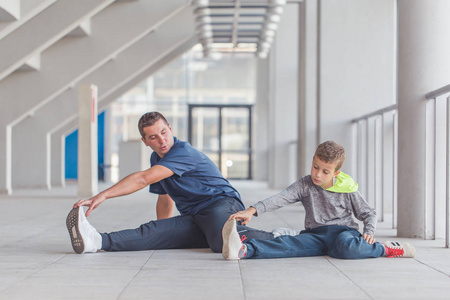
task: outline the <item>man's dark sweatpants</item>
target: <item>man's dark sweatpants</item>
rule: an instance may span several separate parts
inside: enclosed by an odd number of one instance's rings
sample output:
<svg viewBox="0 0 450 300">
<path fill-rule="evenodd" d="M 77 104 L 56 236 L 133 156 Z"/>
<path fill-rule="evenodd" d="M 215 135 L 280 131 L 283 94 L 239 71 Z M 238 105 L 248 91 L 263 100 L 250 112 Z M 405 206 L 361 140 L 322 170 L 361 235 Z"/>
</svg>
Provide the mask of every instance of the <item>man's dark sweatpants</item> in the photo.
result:
<svg viewBox="0 0 450 300">
<path fill-rule="evenodd" d="M 224 224 L 232 214 L 242 210 L 242 205 L 235 198 L 225 198 L 217 201 L 193 215 L 182 215 L 166 219 L 151 221 L 135 229 L 131 229 L 108 233 L 101 233 L 102 239 L 102 250 L 109 251 L 131 251 L 165 249 L 209 248 L 218 253 L 222 252 L 222 229 Z M 243 239 L 253 239 L 268 240 L 274 238 L 273 234 L 238 224 L 238 231 Z"/>
</svg>

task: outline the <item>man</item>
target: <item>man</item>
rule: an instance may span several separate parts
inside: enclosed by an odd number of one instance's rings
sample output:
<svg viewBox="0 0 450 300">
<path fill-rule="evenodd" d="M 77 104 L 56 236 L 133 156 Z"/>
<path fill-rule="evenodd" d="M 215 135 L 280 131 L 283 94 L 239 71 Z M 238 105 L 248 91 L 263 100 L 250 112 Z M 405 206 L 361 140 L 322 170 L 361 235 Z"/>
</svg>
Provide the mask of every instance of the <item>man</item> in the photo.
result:
<svg viewBox="0 0 450 300">
<path fill-rule="evenodd" d="M 99 250 L 112 251 L 130 251 L 158 249 L 203 248 L 209 247 L 215 252 L 222 252 L 222 237 L 221 233 L 223 225 L 230 215 L 245 208 L 239 194 L 223 176 L 213 162 L 205 155 L 186 142 L 181 141 L 174 137 L 170 125 L 161 113 L 155 112 L 145 113 L 140 119 L 138 125 L 143 143 L 154 151 L 151 156 L 151 168 L 131 174 L 106 190 L 87 200 L 81 200 L 74 204 L 72 211 L 68 215 L 66 222 L 74 251 L 78 253 L 95 252 Z M 109 233 L 99 233 L 89 223 L 86 218 L 95 209 L 107 199 L 130 194 L 139 190 L 150 185 L 150 192 L 158 194 L 157 209 L 157 220 L 142 225 L 138 228 Z M 240 233 L 247 238 L 271 239 L 275 236 L 271 233 L 245 227 L 239 226 Z M 181 215 L 172 217 L 174 202 Z M 84 214 L 83 206 L 89 207 Z"/>
</svg>

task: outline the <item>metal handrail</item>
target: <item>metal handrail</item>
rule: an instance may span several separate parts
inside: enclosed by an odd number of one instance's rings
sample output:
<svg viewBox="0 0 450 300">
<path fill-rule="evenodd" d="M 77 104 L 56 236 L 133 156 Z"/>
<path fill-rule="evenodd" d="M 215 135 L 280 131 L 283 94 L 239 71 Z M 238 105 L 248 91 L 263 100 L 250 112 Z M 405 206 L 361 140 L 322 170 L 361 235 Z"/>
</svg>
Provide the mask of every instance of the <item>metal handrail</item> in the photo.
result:
<svg viewBox="0 0 450 300">
<path fill-rule="evenodd" d="M 351 122 L 355 123 L 375 116 L 381 115 L 387 112 L 392 111 L 397 109 L 398 105 L 396 104 L 389 106 L 379 110 L 373 112 L 354 119 Z"/>
<path fill-rule="evenodd" d="M 428 93 L 424 96 L 429 100 L 434 99 L 445 94 L 450 93 L 450 84 L 448 85 L 443 87 Z"/>
</svg>

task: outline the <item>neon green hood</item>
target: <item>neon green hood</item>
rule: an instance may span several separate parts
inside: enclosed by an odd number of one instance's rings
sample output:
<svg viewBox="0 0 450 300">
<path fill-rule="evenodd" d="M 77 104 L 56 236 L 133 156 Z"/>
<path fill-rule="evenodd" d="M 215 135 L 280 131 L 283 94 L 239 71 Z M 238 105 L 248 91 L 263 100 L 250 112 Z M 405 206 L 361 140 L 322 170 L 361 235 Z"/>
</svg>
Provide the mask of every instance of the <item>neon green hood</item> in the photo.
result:
<svg viewBox="0 0 450 300">
<path fill-rule="evenodd" d="M 345 173 L 341 171 L 336 177 L 335 185 L 325 190 L 337 193 L 352 193 L 357 191 L 358 189 L 358 185 L 352 178 L 352 177 Z"/>
</svg>

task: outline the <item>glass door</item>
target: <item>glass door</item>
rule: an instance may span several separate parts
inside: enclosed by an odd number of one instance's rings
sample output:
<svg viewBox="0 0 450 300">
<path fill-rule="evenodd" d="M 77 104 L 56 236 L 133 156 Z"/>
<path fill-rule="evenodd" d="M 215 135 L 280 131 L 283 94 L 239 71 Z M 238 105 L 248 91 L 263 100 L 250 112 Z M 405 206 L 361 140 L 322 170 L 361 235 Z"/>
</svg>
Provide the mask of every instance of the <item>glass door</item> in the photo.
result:
<svg viewBox="0 0 450 300">
<path fill-rule="evenodd" d="M 219 111 L 217 108 L 201 107 L 197 107 L 191 111 L 189 111 L 189 141 L 191 145 L 204 153 L 219 167 L 220 162 L 219 127 L 218 123 L 219 117 Z"/>
<path fill-rule="evenodd" d="M 217 166 L 225 177 L 229 179 L 251 179 L 251 157 L 252 153 L 251 144 L 251 105 L 189 105 L 189 143 L 207 155 Z"/>
</svg>

